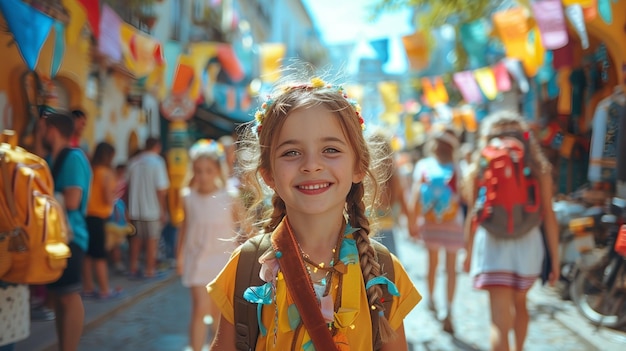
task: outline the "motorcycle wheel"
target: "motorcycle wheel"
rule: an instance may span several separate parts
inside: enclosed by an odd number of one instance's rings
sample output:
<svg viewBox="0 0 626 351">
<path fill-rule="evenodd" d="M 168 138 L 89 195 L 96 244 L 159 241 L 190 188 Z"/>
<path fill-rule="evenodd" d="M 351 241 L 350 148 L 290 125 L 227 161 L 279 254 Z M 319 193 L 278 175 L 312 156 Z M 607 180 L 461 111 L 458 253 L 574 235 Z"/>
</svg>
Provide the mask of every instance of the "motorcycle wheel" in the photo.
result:
<svg viewBox="0 0 626 351">
<path fill-rule="evenodd" d="M 607 256 L 606 258 L 585 269 L 580 270 L 572 284 L 570 293 L 572 300 L 581 314 L 595 325 L 613 328 L 620 326 L 626 322 L 626 277 L 626 268 L 620 257 L 609 260 Z M 608 289 L 603 282 L 610 274 L 617 274 L 612 287 Z M 614 269 L 620 269 L 615 273 Z"/>
</svg>

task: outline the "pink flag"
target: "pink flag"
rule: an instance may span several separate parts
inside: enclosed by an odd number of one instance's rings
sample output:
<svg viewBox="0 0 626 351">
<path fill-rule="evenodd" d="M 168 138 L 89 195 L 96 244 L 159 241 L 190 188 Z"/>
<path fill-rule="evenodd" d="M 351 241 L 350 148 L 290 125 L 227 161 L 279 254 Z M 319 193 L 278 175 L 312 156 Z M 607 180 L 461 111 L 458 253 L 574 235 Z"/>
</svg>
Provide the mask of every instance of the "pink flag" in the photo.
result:
<svg viewBox="0 0 626 351">
<path fill-rule="evenodd" d="M 494 74 L 498 91 L 503 92 L 509 91 L 511 88 L 511 81 L 506 65 L 502 62 L 500 62 L 493 67 L 493 74 Z"/>
<path fill-rule="evenodd" d="M 462 95 L 464 100 L 469 103 L 481 103 L 483 99 L 480 89 L 471 71 L 461 71 L 463 72 L 458 72 L 453 75 L 453 79 L 455 83 L 459 89 Z"/>
<path fill-rule="evenodd" d="M 541 35 L 542 43 L 546 49 L 551 50 L 560 48 L 566 45 L 568 41 L 567 29 L 562 5 L 560 0 L 545 0 L 541 1 L 532 2 L 532 7 L 535 19 L 537 23 Z"/>
<path fill-rule="evenodd" d="M 122 49 L 120 41 L 120 29 L 122 21 L 120 17 L 108 6 L 105 3 L 102 8 L 100 23 L 100 37 L 98 43 L 98 51 L 112 59 L 112 60 L 117 62 L 122 60 Z"/>
</svg>

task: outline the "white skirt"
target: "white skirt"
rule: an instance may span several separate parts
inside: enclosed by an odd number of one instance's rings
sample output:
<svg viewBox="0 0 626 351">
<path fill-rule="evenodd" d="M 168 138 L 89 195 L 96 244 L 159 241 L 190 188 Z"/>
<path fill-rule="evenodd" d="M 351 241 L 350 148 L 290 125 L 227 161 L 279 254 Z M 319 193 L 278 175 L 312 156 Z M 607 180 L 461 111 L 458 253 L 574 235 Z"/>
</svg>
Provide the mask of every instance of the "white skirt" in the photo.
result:
<svg viewBox="0 0 626 351">
<path fill-rule="evenodd" d="M 541 230 L 537 226 L 526 234 L 517 238 L 502 238 L 492 235 L 486 230 L 479 226 L 475 232 L 470 273 L 474 280 L 474 287 L 481 289 L 497 286 L 511 287 L 518 290 L 526 290 L 530 288 L 541 273 L 545 252 Z"/>
</svg>

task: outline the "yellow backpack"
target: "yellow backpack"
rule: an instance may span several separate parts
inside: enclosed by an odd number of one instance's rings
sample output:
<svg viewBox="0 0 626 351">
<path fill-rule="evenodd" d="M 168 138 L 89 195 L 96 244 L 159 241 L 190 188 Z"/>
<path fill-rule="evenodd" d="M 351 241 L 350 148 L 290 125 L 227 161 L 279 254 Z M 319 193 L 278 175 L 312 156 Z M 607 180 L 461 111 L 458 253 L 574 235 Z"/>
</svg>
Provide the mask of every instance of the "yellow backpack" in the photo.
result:
<svg viewBox="0 0 626 351">
<path fill-rule="evenodd" d="M 0 280 L 8 282 L 26 284 L 45 284 L 58 280 L 66 266 L 71 253 L 68 245 L 68 229 L 65 211 L 54 197 L 54 187 L 52 175 L 45 160 L 17 146 L 17 137 L 14 132 L 5 130 L 0 139 L 0 201 Z"/>
</svg>

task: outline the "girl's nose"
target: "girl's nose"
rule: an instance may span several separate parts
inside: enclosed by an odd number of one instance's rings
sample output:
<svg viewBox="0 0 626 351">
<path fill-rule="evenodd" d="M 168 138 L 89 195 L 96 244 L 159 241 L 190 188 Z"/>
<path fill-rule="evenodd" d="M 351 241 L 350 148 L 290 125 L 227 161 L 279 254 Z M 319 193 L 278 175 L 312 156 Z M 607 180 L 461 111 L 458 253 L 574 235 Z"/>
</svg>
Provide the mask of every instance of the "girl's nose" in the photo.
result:
<svg viewBox="0 0 626 351">
<path fill-rule="evenodd" d="M 319 155 L 318 155 L 314 153 L 310 153 L 305 156 L 301 167 L 301 171 L 306 173 L 315 172 L 319 171 L 323 169 L 323 165 L 320 159 Z"/>
</svg>

